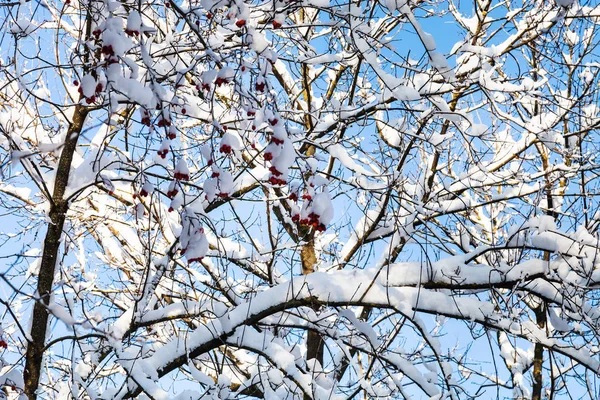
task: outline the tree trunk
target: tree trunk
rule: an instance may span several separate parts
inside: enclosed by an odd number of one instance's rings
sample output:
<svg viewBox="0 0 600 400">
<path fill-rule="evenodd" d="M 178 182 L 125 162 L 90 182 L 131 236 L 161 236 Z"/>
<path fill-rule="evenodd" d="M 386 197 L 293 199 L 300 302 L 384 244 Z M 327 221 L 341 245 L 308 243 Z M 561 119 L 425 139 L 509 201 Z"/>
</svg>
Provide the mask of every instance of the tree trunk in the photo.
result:
<svg viewBox="0 0 600 400">
<path fill-rule="evenodd" d="M 306 359 L 309 360 L 314 358 L 323 366 L 324 348 L 324 342 L 322 337 L 316 332 L 308 329 L 307 334 L 307 350 Z M 302 247 L 301 253 L 302 271 L 303 275 L 313 273 L 317 260 L 314 247 L 314 236 L 310 235 L 308 242 Z M 314 304 L 313 310 L 318 311 L 320 306 Z M 305 396 L 305 399 L 312 397 Z"/>
<path fill-rule="evenodd" d="M 542 400 L 543 382 L 543 370 L 544 347 L 541 343 L 536 343 L 534 348 L 533 373 L 532 400 Z M 543 330 L 546 326 L 546 308 L 543 301 L 539 306 L 534 309 L 538 326 Z"/>
<path fill-rule="evenodd" d="M 80 132 L 88 112 L 84 106 L 76 105 L 74 111 L 72 123 L 69 127 L 56 172 L 54 188 L 49 215 L 50 221 L 44 242 L 44 246 L 38 279 L 37 290 L 38 301 L 34 304 L 31 325 L 30 340 L 27 345 L 25 357 L 24 384 L 24 392 L 30 400 L 35 400 L 37 396 L 36 392 L 38 388 L 41 374 L 41 370 L 47 333 L 48 317 L 47 307 L 50 302 L 51 293 L 64 224 L 69 205 L 64 198 L 65 191 L 68 183 L 72 160 L 77 144 Z"/>
</svg>

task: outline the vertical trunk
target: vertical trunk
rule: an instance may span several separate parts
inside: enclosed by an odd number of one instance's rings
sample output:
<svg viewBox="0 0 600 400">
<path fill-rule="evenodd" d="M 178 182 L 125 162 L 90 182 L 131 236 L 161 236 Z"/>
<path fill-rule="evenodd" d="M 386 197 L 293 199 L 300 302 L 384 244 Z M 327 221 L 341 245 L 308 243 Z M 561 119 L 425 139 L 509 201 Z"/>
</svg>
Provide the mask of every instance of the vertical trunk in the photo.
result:
<svg viewBox="0 0 600 400">
<path fill-rule="evenodd" d="M 544 346 L 539 343 L 536 343 L 534 348 L 533 371 L 533 375 L 532 400 L 542 400 L 543 384 L 543 370 L 542 372 L 544 353 Z M 544 329 L 546 325 L 546 315 L 545 304 L 542 302 L 539 306 L 534 309 L 538 326 L 542 329 Z"/>
<path fill-rule="evenodd" d="M 537 342 L 534 347 L 532 396 L 532 400 L 541 400 L 543 389 L 543 370 L 544 346 Z M 547 215 L 551 216 L 556 220 L 559 215 L 554 208 L 551 178 L 549 174 L 549 163 L 547 151 L 544 144 L 538 144 L 537 148 L 541 158 L 546 182 L 545 188 L 546 196 Z M 533 309 L 536 319 L 537 325 L 542 329 L 546 329 L 546 305 L 544 301 L 540 299 L 540 304 Z M 538 68 L 537 57 L 538 52 L 534 42 L 530 46 L 532 53 L 531 58 L 534 69 L 533 80 L 538 81 L 537 66 Z M 540 104 L 536 101 L 534 104 L 534 110 L 533 115 L 537 116 L 540 112 Z M 549 263 L 550 261 L 550 252 L 544 252 L 544 260 Z"/>
<path fill-rule="evenodd" d="M 69 206 L 64 196 L 68 182 L 71 165 L 80 132 L 88 112 L 84 106 L 76 105 L 72 122 L 69 127 L 56 172 L 54 187 L 49 215 L 50 221 L 44 241 L 44 246 L 38 279 L 37 290 L 38 301 L 34 304 L 31 323 L 30 341 L 28 342 L 25 357 L 24 384 L 24 392 L 30 400 L 35 400 L 37 396 L 36 392 L 39 386 L 45 343 L 47 334 L 48 316 L 47 307 L 49 303 L 57 262 L 59 248 L 67 211 Z"/>
<path fill-rule="evenodd" d="M 324 342 L 322 337 L 316 332 L 309 330 L 307 333 L 307 350 L 306 359 L 316 359 L 323 366 L 324 346 Z M 307 243 L 302 248 L 301 253 L 302 271 L 303 275 L 313 273 L 317 260 L 314 247 L 314 238 L 312 234 Z M 312 307 L 316 312 L 320 308 L 316 305 Z M 305 396 L 305 399 L 310 397 Z"/>
</svg>

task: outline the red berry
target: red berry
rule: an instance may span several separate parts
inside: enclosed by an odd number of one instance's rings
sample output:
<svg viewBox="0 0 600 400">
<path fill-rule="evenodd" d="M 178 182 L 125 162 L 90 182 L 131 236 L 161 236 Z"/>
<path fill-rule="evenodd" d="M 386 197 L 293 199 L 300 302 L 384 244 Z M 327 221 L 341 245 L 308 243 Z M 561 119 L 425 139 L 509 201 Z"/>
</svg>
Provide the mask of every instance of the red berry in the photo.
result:
<svg viewBox="0 0 600 400">
<path fill-rule="evenodd" d="M 181 111 L 181 113 L 185 115 L 187 112 L 187 111 L 184 107 Z"/>
<path fill-rule="evenodd" d="M 220 87 L 223 84 L 227 84 L 229 80 L 219 77 L 215 79 L 215 84 Z"/>
<path fill-rule="evenodd" d="M 209 12 L 206 14 L 207 19 L 211 19 L 213 18 L 213 14 Z"/>
<path fill-rule="evenodd" d="M 270 161 L 274 158 L 273 157 L 272 153 L 268 152 L 264 154 L 264 160 L 269 161 Z"/>
<path fill-rule="evenodd" d="M 271 166 L 270 168 L 269 166 L 269 170 L 273 175 L 278 176 L 282 175 L 283 174 L 279 171 L 277 169 L 275 166 Z"/>
<path fill-rule="evenodd" d="M 245 20 L 239 20 L 236 22 L 236 26 L 240 28 L 244 26 L 246 22 Z"/>
<path fill-rule="evenodd" d="M 281 28 L 282 24 L 275 20 L 272 22 L 273 26 L 274 29 L 278 29 Z"/>
<path fill-rule="evenodd" d="M 298 199 L 298 195 L 295 193 L 291 193 L 288 198 L 289 198 L 289 200 L 296 202 Z"/>
<path fill-rule="evenodd" d="M 263 92 L 265 88 L 265 82 L 260 82 L 262 83 L 256 83 L 255 86 L 256 90 L 260 92 Z"/>
<path fill-rule="evenodd" d="M 1 341 L 0 339 L 0 348 L 7 348 L 7 343 L 6 341 L 2 339 Z"/>
<path fill-rule="evenodd" d="M 78 80 L 74 80 L 73 83 L 74 86 L 79 86 L 79 81 Z"/>
</svg>

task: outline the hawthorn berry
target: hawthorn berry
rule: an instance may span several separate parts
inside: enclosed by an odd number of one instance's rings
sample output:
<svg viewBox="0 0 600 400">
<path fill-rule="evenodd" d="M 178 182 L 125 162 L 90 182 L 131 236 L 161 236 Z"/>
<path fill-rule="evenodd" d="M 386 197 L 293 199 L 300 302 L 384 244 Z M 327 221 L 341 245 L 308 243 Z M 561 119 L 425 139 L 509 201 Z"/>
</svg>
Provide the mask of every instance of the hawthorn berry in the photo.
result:
<svg viewBox="0 0 600 400">
<path fill-rule="evenodd" d="M 269 170 L 273 175 L 278 176 L 282 175 L 283 174 L 279 171 L 277 169 L 275 166 L 271 166 L 270 168 L 269 166 Z"/>
</svg>

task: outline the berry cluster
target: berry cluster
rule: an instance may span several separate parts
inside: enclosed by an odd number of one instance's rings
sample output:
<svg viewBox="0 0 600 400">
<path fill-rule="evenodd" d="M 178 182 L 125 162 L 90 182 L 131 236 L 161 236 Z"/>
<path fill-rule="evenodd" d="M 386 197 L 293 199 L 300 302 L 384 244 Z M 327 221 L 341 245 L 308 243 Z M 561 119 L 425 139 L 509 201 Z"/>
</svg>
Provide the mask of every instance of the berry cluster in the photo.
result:
<svg viewBox="0 0 600 400">
<path fill-rule="evenodd" d="M 171 125 L 171 120 L 167 118 L 164 118 L 160 119 L 157 125 L 159 127 L 170 127 Z"/>
<path fill-rule="evenodd" d="M 184 159 L 180 159 L 174 171 L 174 177 L 176 180 L 180 180 L 187 181 L 190 179 L 190 173 L 186 163 Z"/>
</svg>

